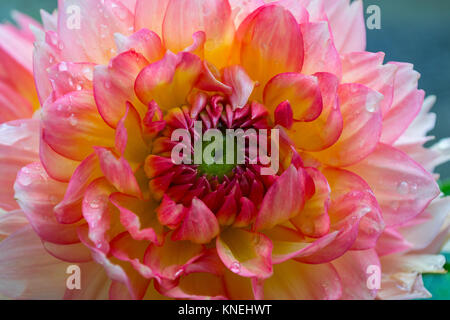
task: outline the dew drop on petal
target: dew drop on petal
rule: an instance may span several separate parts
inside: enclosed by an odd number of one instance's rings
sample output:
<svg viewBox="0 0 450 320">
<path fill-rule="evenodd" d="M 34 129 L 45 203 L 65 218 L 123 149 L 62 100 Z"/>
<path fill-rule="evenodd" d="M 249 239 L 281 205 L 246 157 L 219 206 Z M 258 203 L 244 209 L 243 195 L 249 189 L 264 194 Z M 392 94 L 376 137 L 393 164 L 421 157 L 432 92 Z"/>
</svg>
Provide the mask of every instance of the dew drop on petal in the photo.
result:
<svg viewBox="0 0 450 320">
<path fill-rule="evenodd" d="M 409 186 L 408 182 L 404 181 L 403 181 L 399 183 L 397 187 L 397 192 L 402 195 L 404 195 L 408 194 L 409 190 Z"/>
<path fill-rule="evenodd" d="M 59 65 L 58 70 L 61 72 L 63 72 L 68 70 L 68 67 L 66 63 L 64 62 L 63 62 Z"/>
<path fill-rule="evenodd" d="M 175 278 L 179 278 L 183 273 L 184 271 L 185 270 L 182 269 L 178 270 L 175 274 Z"/>
<path fill-rule="evenodd" d="M 233 273 L 238 274 L 241 272 L 241 264 L 239 262 L 235 262 L 231 264 L 230 269 Z"/>
<path fill-rule="evenodd" d="M 69 119 L 69 122 L 71 126 L 76 126 L 78 124 L 78 120 L 76 118 L 74 114 L 72 114 Z"/>
<path fill-rule="evenodd" d="M 85 78 L 90 81 L 93 81 L 93 72 L 91 68 L 89 67 L 85 67 L 82 71 Z"/>
<path fill-rule="evenodd" d="M 96 200 L 92 200 L 89 204 L 90 208 L 95 209 L 99 209 L 101 205 L 100 201 L 97 198 Z"/>
</svg>

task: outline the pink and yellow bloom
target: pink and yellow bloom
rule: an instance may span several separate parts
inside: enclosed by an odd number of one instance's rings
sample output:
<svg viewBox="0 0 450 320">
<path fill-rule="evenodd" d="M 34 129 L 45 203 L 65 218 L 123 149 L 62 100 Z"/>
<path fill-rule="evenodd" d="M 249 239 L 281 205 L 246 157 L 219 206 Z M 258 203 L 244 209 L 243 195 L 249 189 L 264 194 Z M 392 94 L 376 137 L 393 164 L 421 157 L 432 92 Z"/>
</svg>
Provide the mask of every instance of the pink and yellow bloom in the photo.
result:
<svg viewBox="0 0 450 320">
<path fill-rule="evenodd" d="M 57 14 L 42 13 L 43 27 L 19 15 L 19 23 L 25 26 L 32 23 L 31 29 L 6 26 L 0 28 L 0 195 L 0 264 L 0 293 L 10 298 L 121 299 L 364 299 L 416 298 L 430 295 L 421 282 L 422 273 L 443 273 L 444 257 L 436 254 L 448 239 L 450 200 L 441 196 L 433 171 L 436 166 L 448 160 L 446 141 L 430 149 L 423 148 L 435 120 L 429 112 L 434 100 L 418 89 L 419 75 L 409 63 L 384 63 L 384 54 L 365 52 L 366 38 L 361 1 L 335 0 L 189 0 L 60 0 Z M 246 129 L 281 130 L 279 173 L 269 176 L 261 175 L 262 165 L 175 165 L 170 157 L 174 144 L 170 135 L 177 129 L 193 130 L 194 121 L 201 121 L 205 129 Z M 78 264 L 82 271 L 82 290 L 66 289 L 67 266 Z M 369 287 L 367 270 L 373 267 L 382 271 L 380 288 Z M 75 5 L 81 14 L 79 26 L 68 23 Z"/>
</svg>

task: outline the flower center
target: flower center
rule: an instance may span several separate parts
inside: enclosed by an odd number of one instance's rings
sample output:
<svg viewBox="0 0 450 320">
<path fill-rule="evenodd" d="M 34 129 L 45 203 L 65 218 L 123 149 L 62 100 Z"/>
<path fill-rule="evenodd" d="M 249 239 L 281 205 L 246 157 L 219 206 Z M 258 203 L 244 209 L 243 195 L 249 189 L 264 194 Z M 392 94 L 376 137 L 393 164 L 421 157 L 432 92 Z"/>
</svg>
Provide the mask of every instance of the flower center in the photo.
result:
<svg viewBox="0 0 450 320">
<path fill-rule="evenodd" d="M 258 162 L 260 153 L 256 149 L 261 148 L 261 131 L 266 135 L 263 141 L 266 150 L 270 148 L 270 129 L 267 118 L 268 113 L 264 106 L 255 102 L 249 103 L 242 108 L 234 110 L 224 97 L 217 95 L 207 98 L 203 96 L 201 104 L 195 98 L 192 106 L 174 109 L 164 116 L 166 126 L 154 143 L 152 155 L 147 158 L 146 171 L 149 178 L 152 194 L 161 197 L 165 195 L 176 203 L 189 207 L 194 197 L 202 200 L 217 217 L 222 225 L 229 225 L 243 209 L 249 211 L 249 207 L 256 211 L 267 190 L 272 184 L 275 177 L 261 175 L 261 169 L 268 166 Z M 173 159 L 174 155 L 179 158 L 178 162 Z M 251 224 L 250 218 L 244 224 Z M 174 134 L 178 139 L 173 139 Z"/>
</svg>

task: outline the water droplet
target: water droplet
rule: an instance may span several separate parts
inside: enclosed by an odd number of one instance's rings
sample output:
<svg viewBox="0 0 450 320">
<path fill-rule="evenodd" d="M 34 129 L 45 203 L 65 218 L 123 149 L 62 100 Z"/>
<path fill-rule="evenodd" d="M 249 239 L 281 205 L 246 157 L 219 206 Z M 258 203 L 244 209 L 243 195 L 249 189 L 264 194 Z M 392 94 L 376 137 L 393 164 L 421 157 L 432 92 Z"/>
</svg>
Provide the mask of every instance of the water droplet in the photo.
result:
<svg viewBox="0 0 450 320">
<path fill-rule="evenodd" d="M 71 126 L 76 126 L 78 124 L 78 120 L 76 118 L 74 114 L 72 114 L 69 119 L 69 122 Z"/>
<path fill-rule="evenodd" d="M 378 108 L 377 104 L 369 103 L 366 105 L 366 109 L 369 113 L 373 113 L 377 111 L 378 109 Z"/>
<path fill-rule="evenodd" d="M 64 62 L 63 62 L 59 64 L 58 69 L 61 73 L 62 72 L 68 71 L 68 67 L 66 63 Z"/>
<path fill-rule="evenodd" d="M 24 175 L 23 173 L 20 178 L 20 182 L 23 186 L 27 186 L 31 185 L 32 181 L 32 179 L 30 175 L 24 170 L 23 171 Z"/>
<path fill-rule="evenodd" d="M 409 190 L 409 186 L 408 182 L 404 181 L 403 181 L 399 183 L 397 187 L 397 192 L 402 195 L 404 195 L 408 194 Z"/>
<path fill-rule="evenodd" d="M 92 81 L 93 81 L 93 71 L 90 67 L 86 67 L 82 70 L 83 74 L 87 80 Z"/>
<path fill-rule="evenodd" d="M 97 199 L 93 200 L 89 203 L 90 208 L 95 209 L 99 209 L 101 205 L 101 202 Z"/>
<path fill-rule="evenodd" d="M 185 270 L 182 269 L 178 270 L 175 274 L 175 278 L 177 278 L 181 276 L 183 273 L 184 271 Z"/>
<path fill-rule="evenodd" d="M 233 273 L 238 274 L 241 272 L 241 264 L 238 262 L 234 262 L 230 267 L 230 269 Z"/>
<path fill-rule="evenodd" d="M 83 88 L 81 84 L 77 84 L 76 88 L 78 90 L 76 91 L 81 91 Z"/>
</svg>

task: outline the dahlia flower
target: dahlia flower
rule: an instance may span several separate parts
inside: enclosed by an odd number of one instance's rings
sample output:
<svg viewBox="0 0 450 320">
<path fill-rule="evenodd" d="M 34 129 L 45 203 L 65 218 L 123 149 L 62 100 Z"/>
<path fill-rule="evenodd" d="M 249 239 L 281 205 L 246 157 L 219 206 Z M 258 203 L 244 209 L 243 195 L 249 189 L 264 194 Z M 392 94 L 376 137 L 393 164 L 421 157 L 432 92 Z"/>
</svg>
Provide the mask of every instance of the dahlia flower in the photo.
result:
<svg viewBox="0 0 450 320">
<path fill-rule="evenodd" d="M 26 299 L 404 299 L 430 296 L 422 281 L 422 273 L 443 273 L 444 257 L 437 254 L 448 238 L 450 201 L 440 194 L 433 168 L 449 159 L 449 144 L 446 140 L 428 149 L 423 145 L 430 140 L 426 135 L 434 126 L 435 115 L 429 112 L 435 100 L 417 88 L 419 75 L 409 63 L 384 62 L 384 54 L 367 52 L 362 1 L 341 0 L 60 0 L 56 14 L 42 13 L 43 26 L 17 13 L 19 28 L 9 25 L 0 26 L 0 237 L 0 293 L 9 298 Z M 279 170 L 268 176 L 261 173 L 266 166 L 246 158 L 244 163 L 218 164 L 177 164 L 172 161 L 173 133 L 180 129 L 193 133 L 194 124 L 200 122 L 205 130 L 251 129 L 280 134 L 279 145 L 269 142 L 271 152 L 279 151 Z M 81 288 L 67 288 L 67 269 L 75 264 L 81 270 Z"/>
</svg>

